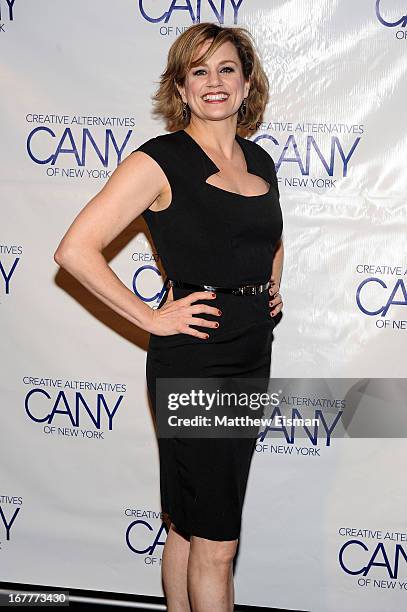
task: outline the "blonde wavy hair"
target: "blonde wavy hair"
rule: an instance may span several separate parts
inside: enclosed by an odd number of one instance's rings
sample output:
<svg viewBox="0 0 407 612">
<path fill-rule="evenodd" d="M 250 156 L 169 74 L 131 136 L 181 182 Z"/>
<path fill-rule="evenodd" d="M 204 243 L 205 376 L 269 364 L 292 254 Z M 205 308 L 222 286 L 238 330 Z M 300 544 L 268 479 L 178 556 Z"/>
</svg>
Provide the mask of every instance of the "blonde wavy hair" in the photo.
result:
<svg viewBox="0 0 407 612">
<path fill-rule="evenodd" d="M 190 111 L 183 117 L 183 102 L 176 85 L 184 86 L 187 73 L 191 68 L 199 65 L 204 62 L 224 43 L 228 41 L 234 44 L 241 62 L 243 74 L 246 81 L 251 77 L 250 89 L 246 101 L 246 111 L 244 115 L 240 106 L 238 113 L 237 130 L 240 135 L 245 136 L 251 131 L 262 118 L 264 111 L 269 99 L 269 83 L 268 78 L 261 64 L 252 35 L 246 28 L 238 27 L 222 27 L 214 23 L 205 22 L 189 26 L 173 43 L 169 49 L 166 68 L 160 76 L 159 87 L 152 97 L 153 109 L 152 114 L 157 117 L 164 118 L 167 131 L 174 131 L 185 128 L 190 120 Z M 192 63 L 193 57 L 202 44 L 209 40 L 213 40 L 205 54 Z"/>
</svg>

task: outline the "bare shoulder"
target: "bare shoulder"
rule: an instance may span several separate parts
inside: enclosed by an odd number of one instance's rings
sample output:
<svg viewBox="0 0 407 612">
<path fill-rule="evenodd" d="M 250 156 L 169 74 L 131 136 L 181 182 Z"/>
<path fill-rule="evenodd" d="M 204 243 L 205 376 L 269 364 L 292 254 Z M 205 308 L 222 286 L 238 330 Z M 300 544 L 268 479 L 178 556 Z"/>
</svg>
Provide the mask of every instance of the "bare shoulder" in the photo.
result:
<svg viewBox="0 0 407 612">
<path fill-rule="evenodd" d="M 166 190 L 169 186 L 167 177 L 162 167 L 158 161 L 145 151 L 139 150 L 135 150 L 130 153 L 119 165 L 114 174 L 118 174 L 117 179 L 128 181 L 135 184 L 139 188 L 150 186 L 149 192 L 153 185 L 156 197 L 162 192 Z"/>
</svg>

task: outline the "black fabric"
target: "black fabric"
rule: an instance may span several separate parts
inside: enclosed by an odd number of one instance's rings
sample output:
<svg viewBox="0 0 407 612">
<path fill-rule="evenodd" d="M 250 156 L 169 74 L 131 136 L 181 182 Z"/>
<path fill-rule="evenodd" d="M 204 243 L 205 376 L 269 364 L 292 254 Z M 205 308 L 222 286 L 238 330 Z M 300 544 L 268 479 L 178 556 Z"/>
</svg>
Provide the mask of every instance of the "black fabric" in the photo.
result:
<svg viewBox="0 0 407 612">
<path fill-rule="evenodd" d="M 248 172 L 262 177 L 270 186 L 268 192 L 259 196 L 244 196 L 226 191 L 205 182 L 207 178 L 218 171 L 217 166 L 193 138 L 183 130 L 151 138 L 135 150 L 144 152 L 154 159 L 164 171 L 171 186 L 172 201 L 168 208 L 157 212 L 147 209 L 143 214 L 168 277 L 191 283 L 224 286 L 234 286 L 267 282 L 271 276 L 273 253 L 282 232 L 283 224 L 275 166 L 272 158 L 259 144 L 236 135 L 236 139 L 245 156 Z M 160 458 L 160 485 L 162 510 L 168 514 L 176 527 L 185 533 L 213 540 L 231 540 L 239 538 L 243 505 L 255 439 L 170 439 L 158 438 Z M 275 323 L 270 314 L 269 291 L 250 296 L 218 293 L 216 299 L 199 300 L 223 310 L 221 316 L 202 313 L 204 319 L 220 321 L 218 329 L 190 326 L 210 334 L 207 340 L 182 333 L 169 336 L 150 335 L 146 364 L 147 385 L 154 410 L 156 410 L 156 378 L 254 377 L 268 379 L 270 371 L 272 333 Z M 172 287 L 175 300 L 195 291 L 191 289 Z M 159 304 L 161 309 L 168 298 L 168 289 Z"/>
</svg>

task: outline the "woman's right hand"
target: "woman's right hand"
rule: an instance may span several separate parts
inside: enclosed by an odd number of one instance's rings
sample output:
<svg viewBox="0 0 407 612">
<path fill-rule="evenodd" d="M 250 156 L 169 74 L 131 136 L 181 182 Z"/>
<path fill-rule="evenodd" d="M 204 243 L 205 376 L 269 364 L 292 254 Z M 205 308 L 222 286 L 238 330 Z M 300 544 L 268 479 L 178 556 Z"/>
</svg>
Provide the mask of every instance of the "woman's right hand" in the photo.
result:
<svg viewBox="0 0 407 612">
<path fill-rule="evenodd" d="M 179 333 L 187 334 L 204 339 L 209 338 L 208 334 L 189 327 L 191 324 L 204 327 L 215 328 L 219 327 L 218 321 L 212 321 L 196 315 L 203 313 L 208 313 L 218 316 L 222 314 L 218 308 L 203 303 L 195 304 L 193 303 L 198 300 L 210 300 L 216 298 L 216 294 L 208 291 L 197 291 L 176 300 L 170 297 L 170 293 L 172 296 L 172 287 L 164 305 L 158 309 L 151 309 L 151 317 L 148 331 L 157 335 L 164 336 L 173 335 Z"/>
</svg>

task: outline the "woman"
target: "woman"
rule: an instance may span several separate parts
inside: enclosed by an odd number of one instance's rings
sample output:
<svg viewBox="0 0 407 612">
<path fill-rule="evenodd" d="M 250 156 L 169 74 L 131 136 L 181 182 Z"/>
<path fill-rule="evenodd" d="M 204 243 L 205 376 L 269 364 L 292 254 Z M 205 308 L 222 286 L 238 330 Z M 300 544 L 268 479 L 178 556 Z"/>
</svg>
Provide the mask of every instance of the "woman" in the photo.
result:
<svg viewBox="0 0 407 612">
<path fill-rule="evenodd" d="M 269 377 L 273 318 L 283 308 L 279 288 L 283 261 L 282 222 L 277 181 L 273 159 L 261 146 L 237 133 L 244 133 L 260 119 L 268 99 L 268 82 L 248 31 L 242 28 L 223 28 L 207 22 L 189 27 L 170 47 L 167 66 L 155 97 L 155 114 L 165 117 L 169 131 L 145 142 L 119 165 L 101 191 L 85 206 L 66 233 L 54 258 L 111 308 L 151 334 L 146 363 L 148 389 L 155 411 L 157 378 L 218 377 Z M 255 439 L 183 439 L 159 438 L 161 504 L 170 521 L 162 562 L 162 575 L 169 611 L 233 611 L 234 592 L 232 566 L 239 537 L 242 508 Z M 140 213 L 146 220 L 167 274 L 166 290 L 157 310 L 151 309 L 120 281 L 107 264 L 101 252 Z"/>
</svg>

